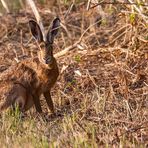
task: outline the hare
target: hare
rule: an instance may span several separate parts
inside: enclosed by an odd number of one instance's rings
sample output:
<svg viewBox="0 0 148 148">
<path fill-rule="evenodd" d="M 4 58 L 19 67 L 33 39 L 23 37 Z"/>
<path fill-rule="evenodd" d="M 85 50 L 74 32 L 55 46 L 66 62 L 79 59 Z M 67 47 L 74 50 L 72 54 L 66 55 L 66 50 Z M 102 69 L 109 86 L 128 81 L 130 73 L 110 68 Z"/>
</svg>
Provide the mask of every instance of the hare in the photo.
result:
<svg viewBox="0 0 148 148">
<path fill-rule="evenodd" d="M 29 26 L 32 34 L 36 40 L 38 44 L 38 46 L 37 50 L 38 56 L 34 58 L 24 60 L 12 66 L 7 70 L 0 75 L 0 111 L 2 111 L 6 109 L 11 106 L 15 108 L 15 104 L 17 104 L 21 112 L 27 111 L 28 110 L 34 105 L 35 105 L 36 111 L 42 114 L 42 110 L 40 102 L 40 98 L 41 94 L 43 94 L 46 100 L 48 106 L 52 113 L 54 112 L 54 108 L 52 99 L 50 93 L 50 91 L 53 86 L 58 78 L 59 72 L 56 60 L 53 55 L 53 44 L 54 38 L 57 34 L 59 29 L 60 24 L 60 20 L 58 17 L 53 20 L 51 27 L 47 33 L 45 42 L 43 39 L 43 35 L 39 26 L 34 20 L 30 20 L 29 22 Z"/>
</svg>

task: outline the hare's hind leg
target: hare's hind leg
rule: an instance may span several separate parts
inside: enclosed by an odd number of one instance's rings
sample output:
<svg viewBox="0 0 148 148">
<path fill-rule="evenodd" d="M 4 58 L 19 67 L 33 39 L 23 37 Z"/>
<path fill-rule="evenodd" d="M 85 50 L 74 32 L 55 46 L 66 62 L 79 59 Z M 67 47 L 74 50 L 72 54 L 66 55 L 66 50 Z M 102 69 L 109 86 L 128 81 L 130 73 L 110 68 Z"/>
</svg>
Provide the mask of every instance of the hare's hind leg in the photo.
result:
<svg viewBox="0 0 148 148">
<path fill-rule="evenodd" d="M 18 84 L 15 84 L 7 82 L 6 84 L 1 87 L 0 92 L 0 96 L 1 100 L 3 100 L 3 102 L 1 101 L 0 107 L 0 111 L 1 111 L 5 110 L 11 106 L 14 106 L 15 103 L 19 103 L 17 104 L 22 108 L 23 108 L 26 98 L 25 96 L 26 94 L 25 88 L 24 88 Z"/>
<path fill-rule="evenodd" d="M 26 111 L 30 109 L 34 104 L 32 95 L 31 94 L 27 92 L 26 94 L 27 96 L 26 95 L 26 100 L 24 108 L 24 111 Z"/>
<path fill-rule="evenodd" d="M 27 92 L 26 87 L 25 89 L 22 85 L 18 84 L 15 84 L 14 89 L 16 93 L 16 96 L 12 105 L 14 109 L 17 105 L 19 109 L 22 113 L 23 112 L 25 111 L 25 106 L 27 98 Z"/>
<path fill-rule="evenodd" d="M 16 93 L 15 97 L 16 96 L 14 100 L 12 106 L 14 110 L 17 106 L 21 112 L 24 112 L 30 109 L 34 104 L 32 95 L 28 92 L 27 87 L 26 89 L 23 85 L 19 84 L 15 84 L 15 89 Z"/>
</svg>

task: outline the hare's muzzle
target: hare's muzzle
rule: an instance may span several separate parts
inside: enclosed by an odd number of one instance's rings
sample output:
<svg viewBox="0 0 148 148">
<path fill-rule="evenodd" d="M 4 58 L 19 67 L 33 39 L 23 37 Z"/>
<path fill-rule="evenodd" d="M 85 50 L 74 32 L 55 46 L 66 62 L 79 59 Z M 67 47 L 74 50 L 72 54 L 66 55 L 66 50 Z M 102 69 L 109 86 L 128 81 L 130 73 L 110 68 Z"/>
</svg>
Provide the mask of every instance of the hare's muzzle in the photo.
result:
<svg viewBox="0 0 148 148">
<path fill-rule="evenodd" d="M 48 64 L 52 62 L 52 56 L 48 56 L 48 57 L 44 59 L 46 65 L 47 64 Z"/>
</svg>

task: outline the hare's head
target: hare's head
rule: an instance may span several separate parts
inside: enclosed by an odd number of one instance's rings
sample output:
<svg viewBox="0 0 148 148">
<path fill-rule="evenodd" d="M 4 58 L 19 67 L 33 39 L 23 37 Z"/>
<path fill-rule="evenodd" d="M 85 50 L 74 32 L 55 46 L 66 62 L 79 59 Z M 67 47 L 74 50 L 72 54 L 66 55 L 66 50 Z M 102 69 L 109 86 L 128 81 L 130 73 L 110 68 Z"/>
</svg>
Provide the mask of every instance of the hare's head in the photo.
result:
<svg viewBox="0 0 148 148">
<path fill-rule="evenodd" d="M 41 62 L 45 64 L 49 64 L 50 65 L 53 61 L 54 57 L 53 56 L 53 45 L 54 37 L 57 35 L 60 24 L 60 19 L 58 17 L 54 19 L 49 30 L 48 31 L 45 39 L 44 40 L 42 32 L 39 26 L 35 21 L 31 20 L 29 22 L 30 29 L 32 34 L 35 38 L 37 41 L 39 46 L 38 55 Z"/>
</svg>

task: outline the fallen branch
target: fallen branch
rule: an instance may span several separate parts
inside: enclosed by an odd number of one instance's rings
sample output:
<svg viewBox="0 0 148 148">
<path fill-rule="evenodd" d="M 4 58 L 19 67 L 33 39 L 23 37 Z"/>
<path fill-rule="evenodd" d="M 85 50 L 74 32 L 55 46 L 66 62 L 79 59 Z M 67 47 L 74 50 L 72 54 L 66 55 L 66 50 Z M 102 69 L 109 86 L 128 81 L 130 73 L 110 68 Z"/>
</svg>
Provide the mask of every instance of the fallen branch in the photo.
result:
<svg viewBox="0 0 148 148">
<path fill-rule="evenodd" d="M 69 46 L 63 50 L 55 54 L 54 57 L 56 58 L 60 57 L 64 55 L 69 51 L 77 47 L 77 46 L 81 41 L 80 40 L 78 41 L 72 45 Z"/>
<path fill-rule="evenodd" d="M 79 43 L 80 44 L 82 40 L 82 38 L 83 38 L 85 34 L 88 30 L 99 22 L 100 22 L 100 20 L 91 25 L 83 32 L 78 41 L 74 43 L 75 44 L 68 46 L 70 47 L 67 47 L 63 50 L 55 54 L 54 56 L 57 58 L 64 55 L 69 51 L 77 47 Z"/>
</svg>

